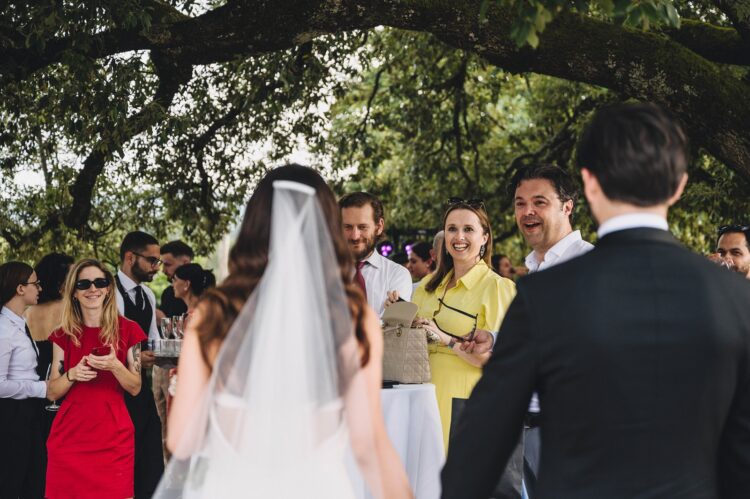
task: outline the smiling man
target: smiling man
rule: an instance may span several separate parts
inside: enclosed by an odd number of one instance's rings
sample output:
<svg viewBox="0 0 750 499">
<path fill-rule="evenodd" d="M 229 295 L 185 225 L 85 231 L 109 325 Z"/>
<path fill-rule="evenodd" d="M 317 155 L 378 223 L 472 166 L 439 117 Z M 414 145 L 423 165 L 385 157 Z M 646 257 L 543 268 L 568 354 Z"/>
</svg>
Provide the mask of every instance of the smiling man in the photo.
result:
<svg viewBox="0 0 750 499">
<path fill-rule="evenodd" d="M 375 250 L 377 242 L 384 230 L 383 204 L 374 195 L 364 192 L 355 192 L 344 195 L 339 201 L 342 217 L 343 231 L 356 265 L 355 282 L 364 290 L 369 304 L 380 317 L 383 313 L 385 301 L 389 292 L 396 291 L 400 297 L 407 301 L 411 299 L 412 285 L 410 273 L 406 268 L 382 256 Z"/>
<path fill-rule="evenodd" d="M 582 240 L 580 231 L 572 229 L 570 220 L 577 194 L 574 182 L 565 171 L 555 165 L 541 164 L 521 170 L 514 179 L 511 188 L 514 194 L 515 218 L 521 233 L 533 250 L 526 258 L 525 262 L 530 272 L 538 271 L 563 262 L 587 252 L 593 248 L 591 244 Z"/>
<path fill-rule="evenodd" d="M 514 193 L 515 218 L 521 233 L 533 250 L 525 259 L 525 264 L 530 273 L 537 272 L 572 259 L 593 249 L 593 245 L 583 240 L 579 230 L 573 230 L 570 219 L 578 193 L 572 178 L 562 169 L 554 165 L 541 164 L 531 166 L 521 171 L 514 177 L 511 188 Z M 524 481 L 529 498 L 533 498 L 539 462 L 541 439 L 538 426 L 540 410 L 538 396 L 534 394 L 528 412 L 524 437 Z"/>
</svg>

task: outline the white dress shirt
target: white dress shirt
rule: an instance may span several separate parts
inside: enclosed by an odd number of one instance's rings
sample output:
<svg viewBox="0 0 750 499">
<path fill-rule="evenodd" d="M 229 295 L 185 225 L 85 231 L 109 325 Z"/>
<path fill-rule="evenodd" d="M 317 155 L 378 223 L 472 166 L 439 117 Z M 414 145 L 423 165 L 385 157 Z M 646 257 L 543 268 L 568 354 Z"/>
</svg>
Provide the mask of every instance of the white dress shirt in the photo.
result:
<svg viewBox="0 0 750 499">
<path fill-rule="evenodd" d="M 6 307 L 2 307 L 0 314 L 0 398 L 20 399 L 35 398 L 45 398 L 47 389 L 46 381 L 40 381 L 36 371 L 37 363 L 37 353 L 34 345 L 25 332 L 25 320 Z"/>
<path fill-rule="evenodd" d="M 635 228 L 653 228 L 668 231 L 668 223 L 664 217 L 651 213 L 631 213 L 612 217 L 601 224 L 598 230 L 598 236 L 600 239 L 606 235 L 613 232 Z"/>
<path fill-rule="evenodd" d="M 536 251 L 532 251 L 525 259 L 525 264 L 530 273 L 540 271 L 579 256 L 593 249 L 593 245 L 582 239 L 581 234 L 579 230 L 575 230 L 560 240 L 547 251 L 542 262 L 537 261 Z"/>
<path fill-rule="evenodd" d="M 413 286 L 410 273 L 406 268 L 380 255 L 376 250 L 367 258 L 361 272 L 364 278 L 368 303 L 380 317 L 384 311 L 384 305 L 388 291 L 397 291 L 400 297 L 407 301 L 411 299 Z"/>
<path fill-rule="evenodd" d="M 541 271 L 559 264 L 586 253 L 595 247 L 592 244 L 583 240 L 579 230 L 575 230 L 560 240 L 545 253 L 544 260 L 540 263 L 537 259 L 536 254 L 533 250 L 526 258 L 525 263 L 530 273 Z M 534 413 L 540 413 L 538 393 L 534 393 L 529 406 L 528 411 Z"/>
<path fill-rule="evenodd" d="M 156 314 L 156 301 L 154 293 L 148 286 L 140 285 L 151 305 L 152 311 L 152 319 L 150 324 L 149 331 L 145 331 L 149 339 L 160 339 L 157 327 Z M 117 275 L 124 289 L 133 303 L 136 303 L 136 287 L 140 286 L 119 269 Z M 116 288 L 116 301 L 118 310 L 120 315 L 124 316 L 124 301 L 120 293 L 119 288 Z"/>
</svg>

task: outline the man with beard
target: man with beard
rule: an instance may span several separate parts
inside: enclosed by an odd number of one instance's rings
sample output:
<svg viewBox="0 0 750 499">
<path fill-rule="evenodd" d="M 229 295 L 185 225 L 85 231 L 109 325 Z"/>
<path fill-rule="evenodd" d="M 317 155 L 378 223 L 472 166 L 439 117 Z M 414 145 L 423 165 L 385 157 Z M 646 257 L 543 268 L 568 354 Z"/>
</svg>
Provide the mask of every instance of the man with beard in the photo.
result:
<svg viewBox="0 0 750 499">
<path fill-rule="evenodd" d="M 194 253 L 191 247 L 181 240 L 175 240 L 162 245 L 160 250 L 162 263 L 162 271 L 171 283 L 175 272 L 178 267 L 186 264 L 191 263 Z M 187 313 L 187 307 L 182 300 L 175 298 L 173 285 L 170 285 L 163 291 L 159 308 L 157 311 L 157 319 L 164 317 L 171 317 L 181 315 Z"/>
<path fill-rule="evenodd" d="M 717 251 L 719 258 L 725 262 L 729 268 L 741 274 L 750 280 L 750 225 L 727 225 L 719 228 L 718 231 L 719 238 L 717 244 Z"/>
<path fill-rule="evenodd" d="M 159 243 L 153 236 L 141 231 L 127 233 L 120 247 L 121 264 L 116 277 L 117 292 L 116 299 L 119 313 L 125 317 L 138 323 L 150 340 L 159 339 L 156 321 L 156 300 L 153 292 L 141 283 L 152 281 L 161 264 Z M 125 394 L 125 399 L 135 430 L 135 448 L 134 479 L 135 497 L 147 498 L 152 496 L 164 471 L 164 465 L 161 434 L 161 426 L 151 386 L 151 370 L 155 360 L 153 352 L 143 349 L 141 353 L 142 372 L 142 389 L 135 397 Z"/>
<path fill-rule="evenodd" d="M 531 166 L 518 172 L 511 183 L 511 191 L 514 195 L 515 218 L 521 233 L 533 251 L 525 258 L 525 264 L 530 273 L 541 271 L 581 255 L 593 249 L 593 245 L 583 240 L 579 230 L 573 230 L 570 219 L 578 193 L 572 178 L 558 166 L 545 164 Z M 533 497 L 540 456 L 540 434 L 539 427 L 540 412 L 538 396 L 534 393 L 525 423 L 524 442 L 524 482 L 529 497 Z"/>
<path fill-rule="evenodd" d="M 409 271 L 400 265 L 387 259 L 375 251 L 376 243 L 384 231 L 383 205 L 374 195 L 364 192 L 354 192 L 343 196 L 339 202 L 342 215 L 343 229 L 356 265 L 354 280 L 365 292 L 369 304 L 381 317 L 389 292 L 397 292 L 397 295 L 405 300 L 410 300 L 412 291 L 412 283 Z"/>
</svg>

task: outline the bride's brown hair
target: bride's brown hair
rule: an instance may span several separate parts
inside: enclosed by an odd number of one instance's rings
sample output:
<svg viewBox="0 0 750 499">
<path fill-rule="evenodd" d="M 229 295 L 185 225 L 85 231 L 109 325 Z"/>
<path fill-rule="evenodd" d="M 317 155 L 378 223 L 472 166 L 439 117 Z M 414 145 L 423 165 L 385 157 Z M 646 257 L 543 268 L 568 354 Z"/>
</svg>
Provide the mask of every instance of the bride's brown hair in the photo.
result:
<svg viewBox="0 0 750 499">
<path fill-rule="evenodd" d="M 286 180 L 302 183 L 314 188 L 330 234 L 355 327 L 355 335 L 362 349 L 361 366 L 366 365 L 369 360 L 369 343 L 362 326 L 366 301 L 361 289 L 353 281 L 353 262 L 342 230 L 340 209 L 333 193 L 320 175 L 311 168 L 295 164 L 290 164 L 272 170 L 261 180 L 247 204 L 237 239 L 229 254 L 229 275 L 218 287 L 207 290 L 201 298 L 201 321 L 197 328 L 203 362 L 211 369 L 208 352 L 214 342 L 223 340 L 247 299 L 261 280 L 268 262 L 268 256 L 273 195 L 273 181 Z"/>
</svg>

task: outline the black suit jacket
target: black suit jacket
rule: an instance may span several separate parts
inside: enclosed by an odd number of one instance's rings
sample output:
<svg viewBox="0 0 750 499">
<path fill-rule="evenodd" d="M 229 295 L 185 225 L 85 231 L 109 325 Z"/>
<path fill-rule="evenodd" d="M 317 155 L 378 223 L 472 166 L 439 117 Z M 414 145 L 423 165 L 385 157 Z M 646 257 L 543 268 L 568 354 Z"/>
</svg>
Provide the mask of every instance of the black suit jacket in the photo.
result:
<svg viewBox="0 0 750 499">
<path fill-rule="evenodd" d="M 487 498 L 490 494 L 518 440 L 532 391 L 540 393 L 542 451 L 536 499 L 750 498 L 750 282 L 685 249 L 666 231 L 641 228 L 616 232 L 603 237 L 594 250 L 578 258 L 523 279 L 500 329 L 495 350 L 468 402 L 451 443 L 443 476 L 443 498 Z"/>
</svg>

